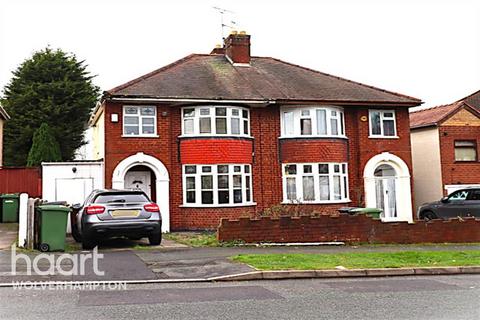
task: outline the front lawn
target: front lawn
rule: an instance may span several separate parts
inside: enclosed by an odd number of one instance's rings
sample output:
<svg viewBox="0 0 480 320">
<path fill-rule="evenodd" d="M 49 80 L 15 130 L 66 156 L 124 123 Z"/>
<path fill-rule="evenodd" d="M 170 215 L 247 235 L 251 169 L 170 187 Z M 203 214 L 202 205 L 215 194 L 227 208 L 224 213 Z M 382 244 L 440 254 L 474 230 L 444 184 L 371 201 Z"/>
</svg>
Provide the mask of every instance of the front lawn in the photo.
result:
<svg viewBox="0 0 480 320">
<path fill-rule="evenodd" d="M 180 232 L 176 233 L 166 233 L 162 235 L 166 239 L 172 240 L 177 242 L 183 244 L 193 247 L 216 247 L 220 246 L 220 244 L 216 237 L 216 233 L 212 232 Z"/>
<path fill-rule="evenodd" d="M 349 253 L 327 254 L 254 254 L 238 255 L 230 258 L 234 261 L 241 262 L 260 270 L 304 270 L 333 269 L 338 266 L 342 266 L 348 269 L 365 268 L 389 268 L 412 267 L 429 267 L 452 266 L 480 266 L 480 250 L 474 250 L 470 251 L 415 251 L 393 252 L 369 253 Z"/>
</svg>

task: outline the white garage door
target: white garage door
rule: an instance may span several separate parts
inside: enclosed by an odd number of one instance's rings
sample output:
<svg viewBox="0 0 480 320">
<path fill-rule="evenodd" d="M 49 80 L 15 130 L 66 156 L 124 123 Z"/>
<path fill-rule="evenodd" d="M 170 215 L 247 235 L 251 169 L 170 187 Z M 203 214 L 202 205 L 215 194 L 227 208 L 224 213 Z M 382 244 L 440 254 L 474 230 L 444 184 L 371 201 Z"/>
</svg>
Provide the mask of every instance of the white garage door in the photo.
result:
<svg viewBox="0 0 480 320">
<path fill-rule="evenodd" d="M 94 178 L 56 178 L 55 181 L 55 201 L 66 201 L 70 204 L 83 203 L 85 199 L 91 192 L 94 188 Z"/>
</svg>

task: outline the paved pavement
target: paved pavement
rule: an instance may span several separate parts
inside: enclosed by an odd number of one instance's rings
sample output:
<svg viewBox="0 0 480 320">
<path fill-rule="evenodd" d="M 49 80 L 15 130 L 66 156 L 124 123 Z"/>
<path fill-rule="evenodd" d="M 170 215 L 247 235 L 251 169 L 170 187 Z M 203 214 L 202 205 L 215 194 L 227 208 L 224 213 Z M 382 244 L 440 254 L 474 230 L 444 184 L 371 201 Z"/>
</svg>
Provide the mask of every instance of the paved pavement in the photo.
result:
<svg viewBox="0 0 480 320">
<path fill-rule="evenodd" d="M 103 276 L 95 276 L 91 259 L 87 261 L 84 275 L 63 276 L 58 274 L 52 276 L 46 275 L 42 276 L 38 275 L 29 276 L 27 262 L 22 258 L 17 258 L 16 269 L 17 273 L 14 277 L 11 273 L 12 268 L 11 264 L 12 256 L 10 251 L 0 251 L 0 283 L 10 283 L 14 281 L 43 281 L 50 280 L 54 281 L 89 280 L 142 280 L 165 279 L 201 279 L 249 272 L 254 270 L 246 265 L 230 261 L 228 257 L 239 254 L 262 253 L 325 253 L 348 252 L 368 252 L 414 250 L 422 251 L 429 250 L 480 250 L 480 245 L 456 245 L 440 246 L 436 245 L 420 246 L 376 246 L 307 247 L 245 247 L 197 248 L 178 246 L 173 243 L 165 242 L 162 247 L 152 249 L 132 250 L 136 246 L 131 246 L 127 249 L 111 245 L 104 245 L 100 252 L 104 256 L 99 262 L 98 270 L 106 272 Z M 60 267 L 65 270 L 71 270 L 73 266 L 72 261 L 68 259 L 60 260 Z M 49 261 L 42 259 L 39 263 L 41 270 L 46 270 L 51 266 Z M 16 252 L 29 256 L 31 261 L 39 254 L 35 252 Z M 61 253 L 54 254 L 57 261 Z"/>
<path fill-rule="evenodd" d="M 2 319 L 103 319 L 238 319 L 286 319 L 291 320 L 302 319 L 396 319 L 468 320 L 480 318 L 480 275 L 442 276 L 391 278 L 345 279 L 317 279 L 220 283 L 189 283 L 142 285 L 128 285 L 126 290 L 60 290 L 52 288 L 43 291 L 26 289 L 0 288 L 0 314 Z"/>
</svg>

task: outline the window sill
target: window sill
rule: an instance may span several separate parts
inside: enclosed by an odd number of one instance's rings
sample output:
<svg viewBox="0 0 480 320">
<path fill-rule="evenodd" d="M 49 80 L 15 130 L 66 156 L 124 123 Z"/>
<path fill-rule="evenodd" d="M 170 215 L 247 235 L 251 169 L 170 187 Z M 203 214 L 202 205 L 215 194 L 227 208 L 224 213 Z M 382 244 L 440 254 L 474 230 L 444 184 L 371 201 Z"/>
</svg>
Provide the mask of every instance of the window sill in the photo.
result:
<svg viewBox="0 0 480 320">
<path fill-rule="evenodd" d="M 160 136 L 158 135 L 123 135 L 120 137 L 125 138 L 157 138 Z"/>
<path fill-rule="evenodd" d="M 368 138 L 371 139 L 398 139 L 401 137 L 397 136 L 381 136 L 373 135 L 369 135 Z"/>
<path fill-rule="evenodd" d="M 280 204 L 288 204 L 293 205 L 297 204 L 301 205 L 318 204 L 340 204 L 349 203 L 352 201 L 349 199 L 344 199 L 346 200 L 342 200 L 334 201 L 336 200 L 330 201 L 314 201 L 300 202 L 288 201 L 284 201 Z"/>
<path fill-rule="evenodd" d="M 302 135 L 294 135 L 290 136 L 281 136 L 277 138 L 280 139 L 343 139 L 348 140 L 348 137 L 346 136 L 328 136 Z"/>
<path fill-rule="evenodd" d="M 254 139 L 254 137 L 253 136 L 245 135 L 221 135 L 203 134 L 200 134 L 196 135 L 181 135 L 177 137 L 180 138 L 237 138 L 250 139 Z"/>
<path fill-rule="evenodd" d="M 247 203 L 229 204 L 207 204 L 203 205 L 199 204 L 185 204 L 178 206 L 181 208 L 224 208 L 243 207 L 248 207 L 255 206 L 257 205 L 256 201 L 251 203 Z"/>
</svg>

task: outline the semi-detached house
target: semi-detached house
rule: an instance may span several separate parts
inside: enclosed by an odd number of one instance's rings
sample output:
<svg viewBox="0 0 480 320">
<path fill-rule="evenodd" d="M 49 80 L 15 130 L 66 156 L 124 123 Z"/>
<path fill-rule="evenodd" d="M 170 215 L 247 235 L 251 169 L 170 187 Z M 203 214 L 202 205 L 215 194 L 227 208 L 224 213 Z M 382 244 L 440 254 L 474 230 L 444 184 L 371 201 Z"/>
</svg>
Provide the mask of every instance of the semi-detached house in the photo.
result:
<svg viewBox="0 0 480 320">
<path fill-rule="evenodd" d="M 105 92 L 92 117 L 96 159 L 104 158 L 105 186 L 109 188 L 142 188 L 160 205 L 164 221 L 163 230 L 215 228 L 222 217 L 235 218 L 279 204 L 301 203 L 327 215 L 344 206 L 362 206 L 383 208 L 385 221 L 412 221 L 411 149 L 408 108 L 422 104 L 418 99 L 355 82 L 269 57 L 250 56 L 250 36 L 244 33 L 233 33 L 226 38 L 223 48 L 216 48 L 209 54 L 194 54 Z"/>
</svg>

